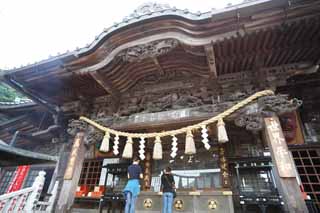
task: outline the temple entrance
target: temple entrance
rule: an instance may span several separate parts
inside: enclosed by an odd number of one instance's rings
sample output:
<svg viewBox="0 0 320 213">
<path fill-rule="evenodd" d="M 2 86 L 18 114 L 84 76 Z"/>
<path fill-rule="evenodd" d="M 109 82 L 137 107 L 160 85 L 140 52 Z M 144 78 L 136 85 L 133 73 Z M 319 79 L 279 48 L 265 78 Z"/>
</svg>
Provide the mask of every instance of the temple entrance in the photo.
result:
<svg viewBox="0 0 320 213">
<path fill-rule="evenodd" d="M 257 209 L 262 212 L 283 212 L 283 201 L 277 189 L 271 156 L 266 142 L 263 137 L 262 132 L 249 131 L 236 125 L 229 120 L 226 124 L 229 138 L 229 142 L 224 144 L 218 143 L 216 126 L 208 127 L 206 132 L 199 130 L 193 132 L 196 154 L 185 154 L 185 135 L 178 135 L 174 138 L 165 136 L 162 140 L 162 160 L 152 159 L 154 140 L 146 140 L 143 156 L 141 156 L 141 142 L 137 139 L 133 140 L 133 154 L 145 159 L 140 163 L 144 172 L 144 179 L 140 181 L 142 191 L 137 202 L 137 212 L 161 211 L 160 178 L 166 166 L 171 166 L 177 189 L 177 194 L 174 209 L 180 212 L 207 212 L 214 209 L 220 212 L 253 212 Z M 102 204 L 98 202 L 101 196 L 105 196 L 104 209 L 110 208 L 123 209 L 124 199 L 121 192 L 127 182 L 126 174 L 112 173 L 124 165 L 128 166 L 131 162 L 120 157 L 118 158 L 111 153 L 99 152 L 99 144 L 93 147 L 96 158 L 84 162 L 81 174 L 76 198 L 74 206 L 75 209 L 92 208 L 97 208 Z M 130 131 L 145 132 L 143 133 L 165 131 L 175 128 L 179 128 L 193 124 L 195 122 L 182 122 L 180 123 L 160 125 L 153 124 L 153 128 L 142 127 L 137 130 L 130 129 Z M 119 150 L 123 150 L 126 143 L 126 138 L 119 137 Z M 208 134 L 208 142 L 204 144 L 203 137 L 204 133 Z M 110 148 L 115 145 L 114 138 L 110 138 Z M 103 167 L 109 167 L 109 175 Z"/>
</svg>

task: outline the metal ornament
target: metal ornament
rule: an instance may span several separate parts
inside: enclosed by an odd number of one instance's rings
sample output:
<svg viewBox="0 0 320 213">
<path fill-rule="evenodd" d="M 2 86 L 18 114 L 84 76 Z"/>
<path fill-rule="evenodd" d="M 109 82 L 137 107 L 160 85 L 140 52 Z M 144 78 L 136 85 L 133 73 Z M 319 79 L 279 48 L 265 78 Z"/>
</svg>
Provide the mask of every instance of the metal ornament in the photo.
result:
<svg viewBox="0 0 320 213">
<path fill-rule="evenodd" d="M 209 200 L 208 203 L 208 209 L 212 210 L 216 209 L 218 204 L 216 200 Z"/>
<path fill-rule="evenodd" d="M 147 198 L 143 201 L 143 205 L 145 209 L 151 209 L 152 207 L 152 203 L 153 203 L 152 199 L 148 198 Z"/>
<path fill-rule="evenodd" d="M 184 204 L 183 200 L 179 199 L 176 199 L 174 202 L 174 206 L 175 210 L 179 211 L 180 209 L 180 211 L 184 209 Z"/>
</svg>

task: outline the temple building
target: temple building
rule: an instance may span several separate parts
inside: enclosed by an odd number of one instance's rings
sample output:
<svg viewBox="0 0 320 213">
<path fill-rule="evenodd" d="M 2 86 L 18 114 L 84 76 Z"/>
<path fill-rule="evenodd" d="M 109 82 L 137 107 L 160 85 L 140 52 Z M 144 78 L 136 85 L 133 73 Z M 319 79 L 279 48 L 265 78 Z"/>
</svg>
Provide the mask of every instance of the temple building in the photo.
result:
<svg viewBox="0 0 320 213">
<path fill-rule="evenodd" d="M 110 209 L 123 210 L 124 201 L 121 192 L 127 181 L 126 170 L 133 156 L 139 156 L 144 175 L 136 208 L 138 213 L 161 212 L 160 177 L 164 168 L 170 165 L 177 187 L 177 194 L 173 206 L 174 212 L 216 212 L 220 213 L 247 212 L 316 212 L 320 205 L 320 75 L 319 71 L 320 55 L 320 2 L 315 0 L 247 0 L 240 4 L 228 6 L 222 9 L 196 13 L 157 3 L 144 4 L 120 22 L 106 29 L 89 45 L 33 64 L 9 70 L 0 70 L 0 80 L 28 97 L 14 102 L 0 102 L 0 210 L 6 212 L 15 209 L 33 209 L 56 212 L 95 212 Z M 30 205 L 29 196 L 35 200 Z M 32 194 L 36 188 L 38 195 Z"/>
</svg>

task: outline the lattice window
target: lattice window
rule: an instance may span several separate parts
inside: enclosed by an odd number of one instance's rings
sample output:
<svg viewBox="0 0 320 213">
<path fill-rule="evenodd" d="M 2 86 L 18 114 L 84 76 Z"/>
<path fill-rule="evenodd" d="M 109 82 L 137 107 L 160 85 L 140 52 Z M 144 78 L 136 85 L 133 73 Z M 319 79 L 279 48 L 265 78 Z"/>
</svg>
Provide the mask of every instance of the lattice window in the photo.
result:
<svg viewBox="0 0 320 213">
<path fill-rule="evenodd" d="M 320 206 L 320 149 L 304 149 L 302 150 L 293 150 L 292 153 L 298 172 L 305 191 L 318 206 L 319 208 Z"/>
<path fill-rule="evenodd" d="M 27 178 L 24 184 L 24 188 L 31 187 L 35 179 L 38 175 L 40 170 L 33 170 L 31 169 L 28 174 Z"/>
<path fill-rule="evenodd" d="M 98 186 L 102 168 L 102 160 L 88 160 L 83 163 L 83 167 L 81 173 L 80 179 L 79 181 L 79 185 L 85 185 L 89 186 L 89 189 L 92 190 L 94 189 L 94 186 Z"/>
<path fill-rule="evenodd" d="M 15 168 L 11 168 L 13 169 L 5 169 L 2 171 L 2 175 L 0 179 L 0 194 L 2 194 L 6 193 L 7 190 L 15 174 Z"/>
</svg>

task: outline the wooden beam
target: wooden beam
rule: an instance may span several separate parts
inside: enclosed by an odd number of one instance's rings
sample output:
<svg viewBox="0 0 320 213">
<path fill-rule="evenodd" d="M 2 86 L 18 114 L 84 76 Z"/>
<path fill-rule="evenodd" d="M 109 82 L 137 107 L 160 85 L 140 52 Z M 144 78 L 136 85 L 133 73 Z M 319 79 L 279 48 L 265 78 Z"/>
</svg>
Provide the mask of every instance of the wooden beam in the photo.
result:
<svg viewBox="0 0 320 213">
<path fill-rule="evenodd" d="M 207 58 L 208 68 L 209 66 L 210 76 L 214 79 L 218 78 L 217 77 L 217 71 L 216 66 L 215 55 L 214 50 L 212 44 L 209 44 L 204 46 L 205 52 Z"/>
<path fill-rule="evenodd" d="M 120 100 L 120 95 L 121 95 L 119 90 L 115 88 L 110 80 L 109 80 L 99 72 L 95 71 L 94 72 L 90 72 L 90 74 L 94 79 L 107 93 L 111 95 L 114 101 L 115 105 L 119 105 L 118 104 Z"/>
<path fill-rule="evenodd" d="M 29 117 L 29 115 L 28 114 L 24 114 L 26 115 L 19 116 L 6 121 L 2 123 L 0 123 L 0 128 L 3 129 L 4 129 L 11 126 L 12 125 L 14 125 L 20 122 L 21 122 Z"/>
<path fill-rule="evenodd" d="M 35 91 L 32 91 L 24 86 L 21 82 L 19 82 L 11 76 L 5 75 L 4 74 L 5 83 L 6 83 L 29 98 L 36 103 L 42 106 L 48 110 L 51 114 L 58 114 L 59 112 L 59 107 L 52 104 L 47 101 L 42 99 Z"/>
<path fill-rule="evenodd" d="M 156 66 L 160 74 L 160 75 L 164 75 L 165 73 L 158 60 L 156 57 L 153 57 L 152 59 Z"/>
</svg>

